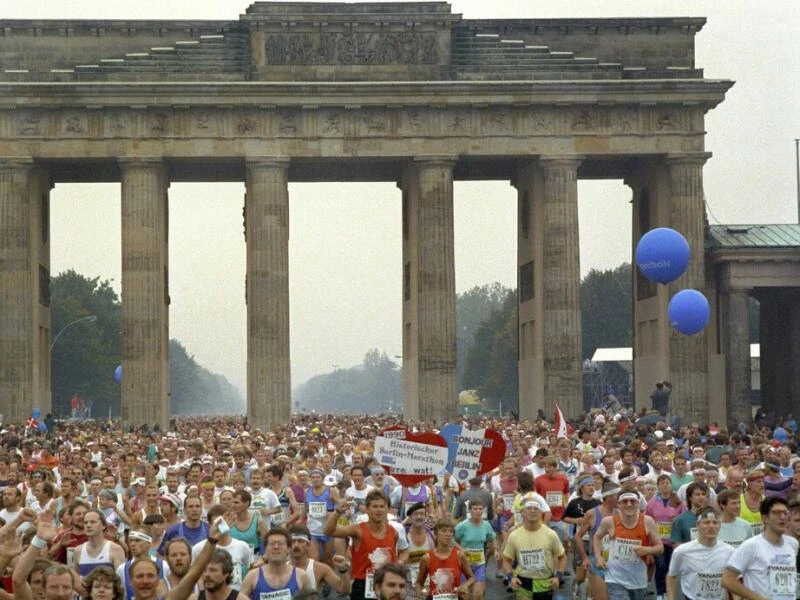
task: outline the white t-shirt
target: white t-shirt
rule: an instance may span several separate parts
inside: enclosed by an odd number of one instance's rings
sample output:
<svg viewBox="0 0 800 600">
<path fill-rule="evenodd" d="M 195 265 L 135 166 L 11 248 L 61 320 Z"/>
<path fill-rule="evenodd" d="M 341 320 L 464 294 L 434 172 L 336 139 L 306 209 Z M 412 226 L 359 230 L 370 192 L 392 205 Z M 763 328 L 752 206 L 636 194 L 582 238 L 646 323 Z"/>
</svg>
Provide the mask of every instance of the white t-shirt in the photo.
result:
<svg viewBox="0 0 800 600">
<path fill-rule="evenodd" d="M 753 536 L 752 524 L 736 516 L 733 521 L 721 523 L 720 531 L 717 537 L 718 540 L 726 543 L 734 548 L 738 547 L 746 540 Z"/>
<path fill-rule="evenodd" d="M 722 574 L 734 550 L 731 546 L 719 541 L 712 547 L 706 546 L 695 540 L 680 545 L 674 550 L 670 563 L 668 575 L 679 578 L 681 589 L 685 596 L 700 600 L 723 600 L 726 594 L 721 584 Z"/>
<path fill-rule="evenodd" d="M 251 490 L 251 503 L 250 507 L 251 511 L 256 512 L 261 515 L 261 509 L 273 509 L 280 504 L 278 497 L 273 490 L 263 487 L 256 492 Z M 269 529 L 271 522 L 271 515 L 262 515 Z"/>
<path fill-rule="evenodd" d="M 252 550 L 248 543 L 232 538 L 228 545 L 217 544 L 216 549 L 225 550 L 231 555 L 234 567 L 232 574 L 232 580 L 230 584 L 231 589 L 239 590 L 243 579 L 254 559 Z M 208 541 L 204 540 L 192 546 L 192 559 L 195 561 L 207 542 Z"/>
<path fill-rule="evenodd" d="M 798 550 L 798 541 L 787 535 L 783 535 L 780 545 L 773 545 L 761 534 L 745 541 L 736 549 L 726 565 L 741 574 L 745 587 L 772 600 L 795 600 L 797 587 L 796 557 Z"/>
</svg>

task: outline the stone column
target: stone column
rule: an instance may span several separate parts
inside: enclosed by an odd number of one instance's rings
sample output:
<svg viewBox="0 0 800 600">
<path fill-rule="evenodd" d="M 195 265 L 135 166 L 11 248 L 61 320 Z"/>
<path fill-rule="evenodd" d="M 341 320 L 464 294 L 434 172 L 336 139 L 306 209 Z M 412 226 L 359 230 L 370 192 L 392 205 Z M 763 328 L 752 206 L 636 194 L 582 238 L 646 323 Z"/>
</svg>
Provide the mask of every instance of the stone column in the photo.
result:
<svg viewBox="0 0 800 600">
<path fill-rule="evenodd" d="M 748 290 L 732 288 L 728 290 L 725 296 L 725 310 L 726 318 L 724 336 L 725 342 L 727 393 L 727 405 L 728 421 L 737 424 L 741 422 L 749 424 L 752 419 L 752 413 L 750 396 L 751 388 L 751 372 L 749 316 L 748 303 L 749 294 Z"/>
<path fill-rule="evenodd" d="M 580 295 L 579 233 L 577 197 L 577 171 L 580 161 L 573 157 L 565 158 L 544 158 L 539 162 L 543 173 L 542 211 L 544 239 L 542 268 L 543 296 L 543 352 L 545 415 L 552 416 L 556 403 L 568 418 L 577 417 L 582 411 L 582 381 Z"/>
<path fill-rule="evenodd" d="M 458 412 L 456 384 L 455 285 L 453 203 L 453 170 L 456 157 L 418 157 L 414 161 L 404 184 L 405 188 L 409 225 L 404 262 L 408 271 L 406 286 L 407 295 L 404 312 L 404 369 L 414 369 L 414 373 L 404 374 L 404 383 L 408 381 L 416 383 L 415 388 L 408 391 L 417 396 L 410 399 L 404 389 L 406 418 L 433 420 L 440 424 L 456 417 Z M 406 360 L 406 349 L 412 355 Z"/>
<path fill-rule="evenodd" d="M 29 417 L 34 401 L 34 383 L 33 313 L 34 309 L 31 230 L 32 200 L 30 192 L 30 180 L 33 164 L 31 160 L 14 159 L 0 160 L 0 411 L 4 416 L 4 422 L 20 424 Z"/>
<path fill-rule="evenodd" d="M 667 157 L 670 186 L 670 226 L 681 233 L 687 240 L 691 249 L 691 259 L 686 272 L 678 279 L 669 285 L 669 298 L 682 289 L 693 288 L 705 294 L 705 253 L 704 249 L 705 213 L 702 179 L 702 168 L 710 154 L 700 153 Z M 707 423 L 709 419 L 708 362 L 707 337 L 705 331 L 691 336 L 686 336 L 670 328 L 670 380 L 673 386 L 670 414 L 681 416 L 683 421 Z"/>
<path fill-rule="evenodd" d="M 165 166 L 160 159 L 132 159 L 121 161 L 122 193 L 122 356 L 123 377 L 121 385 L 123 420 L 137 426 L 159 424 L 164 431 L 168 425 L 170 413 L 169 329 L 168 317 L 169 301 L 168 276 L 168 183 Z"/>
<path fill-rule="evenodd" d="M 246 172 L 245 229 L 247 252 L 246 300 L 247 304 L 247 392 L 248 420 L 251 426 L 265 431 L 288 423 L 291 411 L 290 342 L 289 335 L 289 275 L 288 252 L 289 229 L 288 172 L 289 159 L 285 157 L 266 157 L 247 161 Z"/>
<path fill-rule="evenodd" d="M 786 409 L 797 419 L 800 414 L 800 290 L 796 289 L 786 290 L 788 297 L 787 313 L 790 323 L 788 329 L 788 334 L 789 352 L 791 356 L 791 367 L 786 374 L 788 379 L 788 386 L 789 394 L 788 403 L 790 407 Z"/>
</svg>

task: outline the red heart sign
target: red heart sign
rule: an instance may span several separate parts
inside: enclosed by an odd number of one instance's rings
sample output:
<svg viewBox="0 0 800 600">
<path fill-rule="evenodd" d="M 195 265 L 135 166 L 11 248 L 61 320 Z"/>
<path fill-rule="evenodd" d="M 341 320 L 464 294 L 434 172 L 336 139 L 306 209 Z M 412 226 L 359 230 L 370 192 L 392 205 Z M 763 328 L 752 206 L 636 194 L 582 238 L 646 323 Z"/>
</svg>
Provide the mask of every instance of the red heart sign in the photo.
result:
<svg viewBox="0 0 800 600">
<path fill-rule="evenodd" d="M 493 429 L 468 430 L 461 425 L 453 424 L 447 424 L 441 430 L 441 434 L 448 445 L 449 451 L 448 469 L 458 481 L 464 481 L 489 472 L 501 464 L 506 455 L 506 444 L 500 433 Z"/>
<path fill-rule="evenodd" d="M 421 483 L 442 472 L 446 467 L 448 454 L 446 441 L 441 436 L 433 432 L 415 433 L 400 425 L 395 425 L 382 430 L 375 440 L 374 456 L 387 472 L 405 486 L 411 486 Z"/>
</svg>

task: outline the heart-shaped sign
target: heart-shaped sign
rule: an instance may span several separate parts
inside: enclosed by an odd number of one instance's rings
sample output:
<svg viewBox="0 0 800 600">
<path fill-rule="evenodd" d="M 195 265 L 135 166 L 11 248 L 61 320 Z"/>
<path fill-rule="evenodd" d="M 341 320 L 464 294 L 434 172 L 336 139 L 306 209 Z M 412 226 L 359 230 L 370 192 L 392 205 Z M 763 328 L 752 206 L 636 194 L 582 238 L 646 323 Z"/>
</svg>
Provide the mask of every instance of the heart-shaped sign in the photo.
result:
<svg viewBox="0 0 800 600">
<path fill-rule="evenodd" d="M 375 437 L 374 455 L 379 463 L 385 468 L 387 472 L 405 486 L 412 486 L 422 482 L 442 472 L 446 467 L 448 459 L 448 451 L 446 443 L 442 436 L 432 432 L 414 433 L 399 424 L 382 430 L 379 436 Z"/>
<path fill-rule="evenodd" d="M 500 433 L 492 429 L 470 430 L 458 424 L 447 424 L 440 431 L 440 435 L 444 438 L 448 448 L 448 460 L 447 469 L 458 481 L 462 482 L 486 473 L 497 467 L 504 460 L 506 453 L 506 444 Z"/>
</svg>

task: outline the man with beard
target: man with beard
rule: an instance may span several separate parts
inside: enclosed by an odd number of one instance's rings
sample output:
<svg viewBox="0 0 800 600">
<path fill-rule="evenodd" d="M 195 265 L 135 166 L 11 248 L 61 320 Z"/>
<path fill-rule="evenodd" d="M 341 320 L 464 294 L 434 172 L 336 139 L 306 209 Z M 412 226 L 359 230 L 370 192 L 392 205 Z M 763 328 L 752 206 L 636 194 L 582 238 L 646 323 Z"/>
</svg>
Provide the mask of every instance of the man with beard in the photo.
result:
<svg viewBox="0 0 800 600">
<path fill-rule="evenodd" d="M 375 571 L 374 578 L 374 586 L 375 596 L 377 600 L 403 600 L 407 599 L 406 582 L 408 575 L 408 571 L 402 564 L 394 563 L 387 563 Z"/>
<path fill-rule="evenodd" d="M 163 580 L 168 590 L 173 589 L 189 571 L 192 564 L 192 549 L 188 542 L 185 538 L 179 537 L 167 543 L 165 549 L 165 557 L 168 568 Z"/>
<path fill-rule="evenodd" d="M 234 530 L 235 516 L 233 512 L 227 512 L 223 506 L 215 505 L 209 511 L 208 516 L 209 522 L 214 522 L 219 518 L 225 519 L 230 530 L 220 534 L 217 545 L 217 550 L 223 550 L 228 553 L 234 566 L 229 584 L 232 589 L 239 591 L 243 579 L 253 562 L 253 549 L 244 541 L 234 538 L 231 534 Z M 192 553 L 193 559 L 197 557 L 206 543 L 205 539 L 192 547 Z"/>
<path fill-rule="evenodd" d="M 234 566 L 231 556 L 226 550 L 218 549 L 213 553 L 210 561 L 206 567 L 202 577 L 202 585 L 203 589 L 199 592 L 191 595 L 189 600 L 236 600 L 239 591 L 230 587 L 236 566 Z"/>
<path fill-rule="evenodd" d="M 22 510 L 22 495 L 19 489 L 16 487 L 9 486 L 4 489 L 2 493 L 3 508 L 0 512 L 0 518 L 5 522 L 11 522 Z"/>
<path fill-rule="evenodd" d="M 84 517 L 87 511 L 86 505 L 78 499 L 68 506 L 68 512 L 71 516 L 71 523 L 70 528 L 57 535 L 52 541 L 52 544 L 49 550 L 49 558 L 72 567 L 72 560 L 74 549 L 88 540 L 84 530 Z"/>
</svg>

